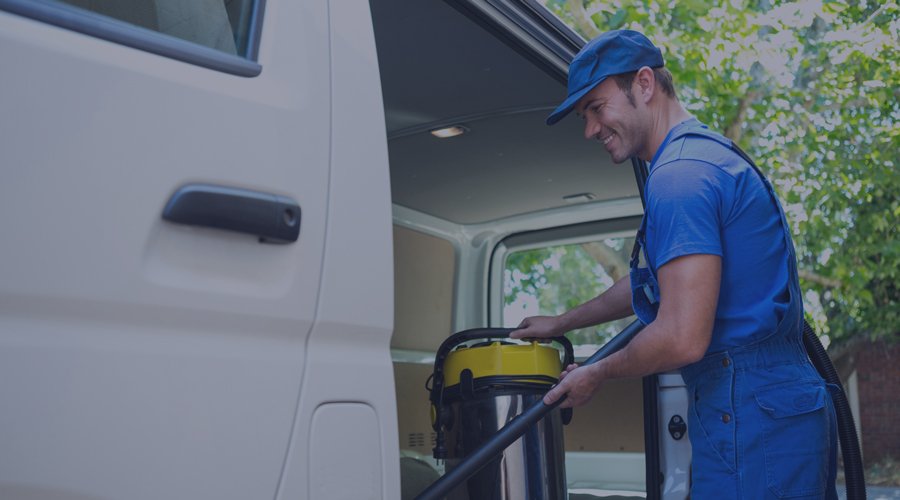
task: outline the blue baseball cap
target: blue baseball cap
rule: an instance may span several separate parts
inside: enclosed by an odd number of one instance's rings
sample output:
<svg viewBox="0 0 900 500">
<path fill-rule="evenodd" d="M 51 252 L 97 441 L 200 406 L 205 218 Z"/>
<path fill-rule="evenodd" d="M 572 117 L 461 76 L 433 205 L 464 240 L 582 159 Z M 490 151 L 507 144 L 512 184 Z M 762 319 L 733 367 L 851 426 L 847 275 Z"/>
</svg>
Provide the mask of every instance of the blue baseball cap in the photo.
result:
<svg viewBox="0 0 900 500">
<path fill-rule="evenodd" d="M 564 102 L 551 113 L 545 122 L 549 125 L 553 125 L 571 112 L 577 101 L 610 76 L 636 71 L 645 66 L 655 68 L 664 66 L 664 61 L 660 50 L 643 34 L 632 30 L 615 30 L 604 33 L 593 39 L 580 50 L 569 66 L 568 83 L 568 95 Z"/>
</svg>

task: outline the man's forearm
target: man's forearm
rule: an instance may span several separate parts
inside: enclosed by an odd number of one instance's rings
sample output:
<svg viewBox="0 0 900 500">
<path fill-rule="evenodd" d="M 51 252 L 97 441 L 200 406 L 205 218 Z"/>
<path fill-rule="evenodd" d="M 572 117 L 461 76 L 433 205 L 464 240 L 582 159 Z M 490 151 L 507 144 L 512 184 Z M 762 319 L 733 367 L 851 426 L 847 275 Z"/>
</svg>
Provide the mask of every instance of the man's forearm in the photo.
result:
<svg viewBox="0 0 900 500">
<path fill-rule="evenodd" d="M 625 277 L 616 282 L 611 288 L 595 298 L 576 307 L 560 316 L 559 320 L 564 327 L 564 331 L 568 331 L 607 322 L 626 317 L 632 314 L 630 283 L 629 277 Z"/>
<path fill-rule="evenodd" d="M 623 349 L 598 363 L 595 369 L 600 379 L 642 376 L 683 367 L 702 358 L 710 345 L 715 318 L 721 273 L 721 257 L 699 254 L 679 258 L 660 268 L 661 302 L 657 318 L 642 331 Z"/>
<path fill-rule="evenodd" d="M 684 348 L 673 335 L 666 331 L 665 323 L 657 321 L 649 325 L 642 331 L 624 348 L 596 364 L 593 368 L 602 380 L 631 377 L 642 377 L 656 373 L 660 373 L 680 368 L 697 360 L 696 356 L 686 353 Z"/>
</svg>

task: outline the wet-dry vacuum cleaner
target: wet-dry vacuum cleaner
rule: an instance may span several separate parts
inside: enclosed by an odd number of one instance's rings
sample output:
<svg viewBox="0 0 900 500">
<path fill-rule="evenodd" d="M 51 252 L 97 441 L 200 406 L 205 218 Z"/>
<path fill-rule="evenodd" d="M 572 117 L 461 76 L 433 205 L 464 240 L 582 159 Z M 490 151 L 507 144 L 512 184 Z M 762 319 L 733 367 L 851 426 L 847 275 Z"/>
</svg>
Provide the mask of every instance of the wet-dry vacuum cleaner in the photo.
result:
<svg viewBox="0 0 900 500">
<path fill-rule="evenodd" d="M 573 347 L 565 336 L 552 339 L 564 350 L 562 362 L 559 350 L 550 345 L 537 343 L 517 344 L 501 340 L 507 338 L 512 329 L 477 329 L 458 333 L 448 338 L 437 351 L 430 387 L 432 422 L 436 435 L 434 458 L 445 461 L 447 472 L 452 471 L 462 460 L 490 439 L 511 420 L 539 401 L 555 382 L 563 367 L 573 362 Z M 566 499 L 563 426 L 571 417 L 571 410 L 555 409 L 475 474 L 451 491 L 446 498 L 482 500 Z"/>
</svg>

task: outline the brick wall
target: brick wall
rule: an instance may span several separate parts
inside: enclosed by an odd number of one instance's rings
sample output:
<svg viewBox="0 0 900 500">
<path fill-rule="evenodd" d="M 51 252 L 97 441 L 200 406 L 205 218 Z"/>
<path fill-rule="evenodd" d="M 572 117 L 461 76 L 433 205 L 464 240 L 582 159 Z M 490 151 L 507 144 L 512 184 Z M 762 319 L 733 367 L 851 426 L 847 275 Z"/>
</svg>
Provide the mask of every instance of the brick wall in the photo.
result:
<svg viewBox="0 0 900 500">
<path fill-rule="evenodd" d="M 889 457 L 900 459 L 900 342 L 888 343 L 880 340 L 879 342 L 862 342 L 854 356 L 858 379 L 862 446 L 865 463 L 872 464 Z"/>
</svg>

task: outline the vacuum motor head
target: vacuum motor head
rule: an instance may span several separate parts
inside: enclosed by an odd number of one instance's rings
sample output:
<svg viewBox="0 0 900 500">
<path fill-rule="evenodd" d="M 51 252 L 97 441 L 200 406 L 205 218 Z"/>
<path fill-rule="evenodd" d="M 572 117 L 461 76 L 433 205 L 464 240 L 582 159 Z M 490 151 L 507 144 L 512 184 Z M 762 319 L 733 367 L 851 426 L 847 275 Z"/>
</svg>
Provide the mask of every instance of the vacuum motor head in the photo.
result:
<svg viewBox="0 0 900 500">
<path fill-rule="evenodd" d="M 509 381 L 530 382 L 549 385 L 555 384 L 562 369 L 558 351 L 552 347 L 534 342 L 524 345 L 520 345 L 497 342 L 493 342 L 489 344 L 475 347 L 460 347 L 448 354 L 443 368 L 445 389 L 460 384 L 461 377 L 465 370 L 469 370 L 473 380 L 488 378 L 498 379 L 500 377 Z"/>
</svg>

